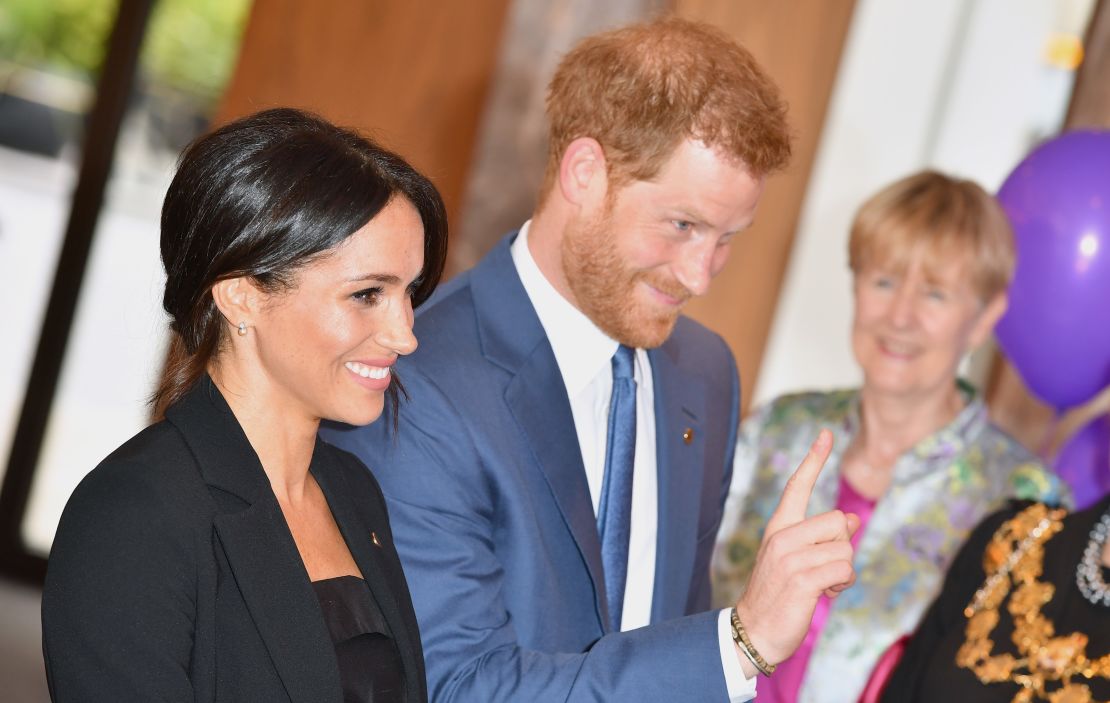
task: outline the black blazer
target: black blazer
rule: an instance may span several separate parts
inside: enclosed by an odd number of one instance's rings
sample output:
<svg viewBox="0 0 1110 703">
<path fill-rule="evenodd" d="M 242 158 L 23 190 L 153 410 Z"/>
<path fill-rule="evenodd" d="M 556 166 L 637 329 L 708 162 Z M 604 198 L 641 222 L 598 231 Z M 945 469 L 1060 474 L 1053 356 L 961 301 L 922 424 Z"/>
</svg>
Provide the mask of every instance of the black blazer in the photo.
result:
<svg viewBox="0 0 1110 703">
<path fill-rule="evenodd" d="M 316 596 L 293 539 L 255 452 L 219 391 L 207 377 L 167 412 L 166 420 L 148 428 L 117 449 L 80 483 L 62 515 L 50 559 L 42 603 L 44 656 L 51 695 L 55 701 L 291 701 L 301 703 L 343 701 L 334 648 Z M 318 439 L 310 469 L 320 485 L 349 548 L 389 624 L 403 664 L 406 702 L 428 700 L 419 634 L 401 565 L 395 552 L 384 499 L 371 473 L 354 457 Z"/>
</svg>

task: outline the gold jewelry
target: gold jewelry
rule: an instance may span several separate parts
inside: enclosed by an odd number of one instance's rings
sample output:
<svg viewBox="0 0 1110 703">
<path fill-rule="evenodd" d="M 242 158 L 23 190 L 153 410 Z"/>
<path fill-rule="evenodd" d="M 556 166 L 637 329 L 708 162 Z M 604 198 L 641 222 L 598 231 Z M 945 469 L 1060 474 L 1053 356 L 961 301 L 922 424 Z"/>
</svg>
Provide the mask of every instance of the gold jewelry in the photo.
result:
<svg viewBox="0 0 1110 703">
<path fill-rule="evenodd" d="M 776 665 L 769 664 L 759 653 L 751 642 L 746 630 L 740 620 L 736 609 L 732 608 L 730 613 L 731 623 L 731 633 L 734 641 L 756 669 L 766 676 L 770 676 L 776 670 Z"/>
<path fill-rule="evenodd" d="M 247 327 L 246 323 L 241 321 L 238 325 L 237 330 L 239 336 L 245 336 L 247 333 Z"/>
<path fill-rule="evenodd" d="M 984 553 L 984 569 L 989 575 L 963 613 L 968 620 L 965 642 L 956 654 L 956 664 L 973 672 L 982 683 L 1012 682 L 1022 686 L 1012 702 L 1029 703 L 1033 700 L 1094 702 L 1089 687 L 1072 679 L 1110 678 L 1110 653 L 1092 661 L 1086 655 L 1087 635 L 1079 632 L 1058 636 L 1052 623 L 1040 611 L 1053 598 L 1055 586 L 1039 580 L 1043 572 L 1044 544 L 1062 529 L 1065 511 L 1036 504 L 1023 511 L 1000 527 Z M 1012 639 L 1020 655 L 993 654 L 994 643 L 989 636 L 999 622 L 999 608 L 1009 594 L 1007 609 L 1013 620 Z M 1058 682 L 1051 692 L 1047 688 L 1048 682 Z"/>
</svg>

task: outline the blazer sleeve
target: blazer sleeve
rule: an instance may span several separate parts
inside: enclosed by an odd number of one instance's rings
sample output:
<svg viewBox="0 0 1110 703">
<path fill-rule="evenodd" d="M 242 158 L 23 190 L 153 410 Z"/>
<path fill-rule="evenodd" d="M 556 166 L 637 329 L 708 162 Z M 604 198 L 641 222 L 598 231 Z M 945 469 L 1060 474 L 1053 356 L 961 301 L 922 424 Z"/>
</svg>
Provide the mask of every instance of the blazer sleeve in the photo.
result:
<svg viewBox="0 0 1110 703">
<path fill-rule="evenodd" d="M 50 692 L 53 702 L 138 701 L 190 702 L 195 699 L 189 675 L 196 605 L 195 549 L 187 532 L 176 516 L 181 512 L 170 502 L 148 466 L 108 462 L 95 469 L 75 490 L 62 516 L 50 557 L 42 601 L 43 649 Z"/>
<path fill-rule="evenodd" d="M 494 551 L 498 490 L 483 469 L 480 455 L 448 399 L 410 367 L 404 379 L 413 401 L 402 409 L 399 435 L 392 437 L 389 418 L 359 430 L 325 432 L 326 439 L 358 455 L 375 473 L 387 497 L 395 539 L 410 587 L 423 639 L 431 699 L 438 702 L 541 702 L 634 700 L 638 703 L 679 700 L 693 690 L 698 700 L 728 700 L 718 647 L 717 612 L 703 613 L 627 632 L 603 636 L 585 652 L 551 652 L 522 647 L 501 593 L 505 587 L 504 570 L 509 568 Z"/>
</svg>

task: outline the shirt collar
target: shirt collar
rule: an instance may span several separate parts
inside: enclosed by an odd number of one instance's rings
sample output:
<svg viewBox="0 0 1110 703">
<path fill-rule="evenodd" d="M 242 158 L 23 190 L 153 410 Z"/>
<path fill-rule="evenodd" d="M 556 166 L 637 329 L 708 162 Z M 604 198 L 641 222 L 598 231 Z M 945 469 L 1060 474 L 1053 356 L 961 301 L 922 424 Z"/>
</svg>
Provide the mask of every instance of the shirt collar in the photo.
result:
<svg viewBox="0 0 1110 703">
<path fill-rule="evenodd" d="M 963 379 L 957 378 L 955 382 L 959 391 L 965 402 L 964 408 L 946 425 L 919 442 L 899 458 L 895 466 L 895 480 L 910 478 L 922 472 L 926 473 L 939 465 L 943 465 L 964 451 L 977 440 L 989 421 L 987 408 L 983 399 L 974 386 Z M 858 390 L 850 398 L 842 425 L 844 433 L 850 438 L 855 436 L 860 426 L 860 402 Z"/>
<path fill-rule="evenodd" d="M 511 247 L 511 255 L 518 274 L 549 341 L 570 398 L 574 398 L 592 382 L 601 370 L 608 367 L 619 343 L 606 335 L 584 314 L 559 293 L 536 264 L 528 246 L 529 220 L 521 228 Z"/>
</svg>

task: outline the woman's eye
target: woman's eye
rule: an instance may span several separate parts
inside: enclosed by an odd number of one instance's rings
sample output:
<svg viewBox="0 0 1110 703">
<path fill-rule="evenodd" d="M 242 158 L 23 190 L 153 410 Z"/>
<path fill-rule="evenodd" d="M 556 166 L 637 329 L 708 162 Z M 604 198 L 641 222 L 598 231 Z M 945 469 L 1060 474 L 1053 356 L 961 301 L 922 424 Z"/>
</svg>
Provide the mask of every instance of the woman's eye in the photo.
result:
<svg viewBox="0 0 1110 703">
<path fill-rule="evenodd" d="M 948 298 L 947 294 L 944 290 L 937 288 L 931 288 L 926 290 L 926 296 L 932 300 L 943 302 Z"/>
<path fill-rule="evenodd" d="M 371 306 L 379 301 L 383 290 L 379 287 L 374 287 L 372 288 L 364 289 L 353 293 L 351 297 L 357 301 Z"/>
<path fill-rule="evenodd" d="M 873 279 L 873 285 L 877 288 L 884 289 L 888 289 L 893 287 L 893 281 L 890 277 L 878 276 Z"/>
</svg>

